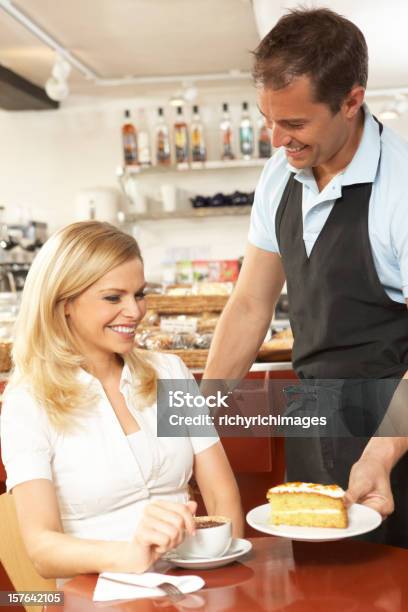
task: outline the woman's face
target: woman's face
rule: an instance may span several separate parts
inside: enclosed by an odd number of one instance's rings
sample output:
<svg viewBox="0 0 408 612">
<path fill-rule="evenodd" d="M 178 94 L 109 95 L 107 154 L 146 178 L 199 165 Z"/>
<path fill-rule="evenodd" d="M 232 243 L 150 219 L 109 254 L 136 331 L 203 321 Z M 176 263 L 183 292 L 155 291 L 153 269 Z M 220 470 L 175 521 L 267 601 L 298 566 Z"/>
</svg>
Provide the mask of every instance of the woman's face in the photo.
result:
<svg viewBox="0 0 408 612">
<path fill-rule="evenodd" d="M 99 359 L 116 354 L 125 354 L 133 348 L 136 327 L 144 316 L 146 311 L 144 300 L 144 294 L 145 282 L 142 262 L 136 258 L 118 266 L 103 276 L 75 299 L 66 301 L 65 310 L 69 326 L 82 353 L 89 359 Z"/>
</svg>

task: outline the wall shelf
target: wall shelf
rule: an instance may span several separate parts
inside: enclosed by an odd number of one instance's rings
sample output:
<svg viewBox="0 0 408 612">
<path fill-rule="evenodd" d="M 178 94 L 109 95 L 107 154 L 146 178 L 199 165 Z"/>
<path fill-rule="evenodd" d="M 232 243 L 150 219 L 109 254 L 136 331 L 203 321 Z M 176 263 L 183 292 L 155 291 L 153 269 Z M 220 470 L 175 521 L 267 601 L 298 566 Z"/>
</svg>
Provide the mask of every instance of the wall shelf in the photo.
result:
<svg viewBox="0 0 408 612">
<path fill-rule="evenodd" d="M 251 205 L 243 205 L 241 206 L 207 207 L 188 210 L 183 210 L 171 212 L 166 212 L 160 211 L 156 213 L 145 213 L 147 214 L 129 213 L 124 216 L 122 220 L 123 224 L 129 223 L 133 223 L 141 221 L 158 220 L 191 219 L 209 218 L 227 216 L 244 216 L 250 214 L 252 207 Z"/>
<path fill-rule="evenodd" d="M 141 188 L 145 175 L 149 185 L 148 176 L 152 177 L 153 181 L 163 182 L 164 174 L 169 177 L 165 182 L 174 183 L 179 187 L 179 178 L 184 177 L 182 182 L 190 176 L 190 184 L 187 188 L 193 196 L 195 190 L 191 191 L 191 184 L 196 182 L 200 173 L 210 171 L 240 170 L 262 168 L 267 160 L 256 158 L 250 160 L 240 159 L 223 161 L 217 160 L 200 163 L 180 164 L 176 166 L 165 167 L 155 166 L 149 167 L 127 166 L 117 168 L 117 178 L 123 192 L 136 211 L 147 207 L 153 209 L 146 212 L 133 212 L 121 213 L 120 223 L 124 225 L 153 220 L 196 219 L 219 217 L 243 216 L 251 214 L 251 205 L 191 208 L 186 195 L 184 195 L 184 200 L 177 210 L 170 212 L 160 210 L 161 206 L 154 191 L 154 186 L 150 185 L 150 194 L 145 185 Z"/>
<path fill-rule="evenodd" d="M 117 176 L 134 176 L 147 174 L 168 173 L 175 173 L 193 171 L 225 170 L 263 167 L 268 159 L 255 158 L 247 160 L 243 159 L 227 160 L 217 160 L 202 162 L 194 162 L 169 166 L 168 167 L 160 166 L 143 167 L 133 166 L 119 167 L 117 170 Z"/>
</svg>

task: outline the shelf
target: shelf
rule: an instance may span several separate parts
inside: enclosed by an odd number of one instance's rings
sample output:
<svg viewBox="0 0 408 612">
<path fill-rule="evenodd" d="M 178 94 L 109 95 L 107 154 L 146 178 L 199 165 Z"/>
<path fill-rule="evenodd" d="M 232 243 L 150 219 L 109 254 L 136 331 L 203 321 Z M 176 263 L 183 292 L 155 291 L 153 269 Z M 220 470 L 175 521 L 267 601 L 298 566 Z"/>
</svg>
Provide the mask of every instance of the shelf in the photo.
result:
<svg viewBox="0 0 408 612">
<path fill-rule="evenodd" d="M 134 223 L 139 221 L 156 220 L 189 219 L 208 218 L 226 216 L 244 216 L 250 214 L 252 207 L 251 205 L 244 205 L 240 206 L 207 207 L 182 211 L 166 212 L 148 213 L 144 214 L 128 213 L 124 216 L 122 222 L 125 223 Z"/>
<path fill-rule="evenodd" d="M 168 173 L 173 172 L 204 171 L 215 170 L 263 167 L 268 159 L 255 158 L 247 160 L 243 159 L 229 160 L 218 160 L 202 162 L 194 162 L 164 167 L 166 166 L 157 166 L 145 167 L 133 166 L 119 167 L 117 171 L 118 176 L 132 176 L 145 174 Z"/>
</svg>

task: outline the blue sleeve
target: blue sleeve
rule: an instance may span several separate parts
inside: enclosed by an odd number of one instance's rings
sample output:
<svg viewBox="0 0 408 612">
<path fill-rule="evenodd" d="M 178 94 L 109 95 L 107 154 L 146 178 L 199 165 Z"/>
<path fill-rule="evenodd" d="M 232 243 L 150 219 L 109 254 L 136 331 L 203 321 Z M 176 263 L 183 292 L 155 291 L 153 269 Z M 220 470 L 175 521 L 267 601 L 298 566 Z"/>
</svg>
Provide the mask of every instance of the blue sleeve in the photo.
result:
<svg viewBox="0 0 408 612">
<path fill-rule="evenodd" d="M 404 298 L 408 300 L 408 225 L 406 220 L 408 205 L 408 196 L 403 197 L 399 205 L 394 212 L 391 224 L 391 233 L 393 245 L 399 265 L 401 277 L 401 287 Z"/>
<path fill-rule="evenodd" d="M 251 244 L 261 249 L 276 253 L 280 253 L 275 228 L 275 222 L 276 212 L 289 176 L 286 159 L 284 155 L 281 151 L 277 151 L 272 158 L 268 161 L 263 170 L 255 192 L 254 204 L 252 209 L 248 239 Z"/>
</svg>

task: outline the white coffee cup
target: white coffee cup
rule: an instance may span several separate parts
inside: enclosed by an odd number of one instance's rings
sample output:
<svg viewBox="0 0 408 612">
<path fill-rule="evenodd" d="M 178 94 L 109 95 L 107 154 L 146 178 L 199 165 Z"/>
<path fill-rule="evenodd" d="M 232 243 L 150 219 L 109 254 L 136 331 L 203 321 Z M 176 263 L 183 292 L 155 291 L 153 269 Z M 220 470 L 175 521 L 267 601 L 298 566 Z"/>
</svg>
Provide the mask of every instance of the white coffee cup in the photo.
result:
<svg viewBox="0 0 408 612">
<path fill-rule="evenodd" d="M 212 515 L 208 516 L 195 517 L 195 521 L 197 526 L 195 536 L 187 535 L 182 543 L 175 549 L 179 557 L 184 559 L 193 558 L 213 558 L 221 556 L 229 549 L 232 541 L 232 525 L 230 517 Z M 218 523 L 217 525 L 205 527 L 198 526 L 206 523 Z"/>
</svg>

